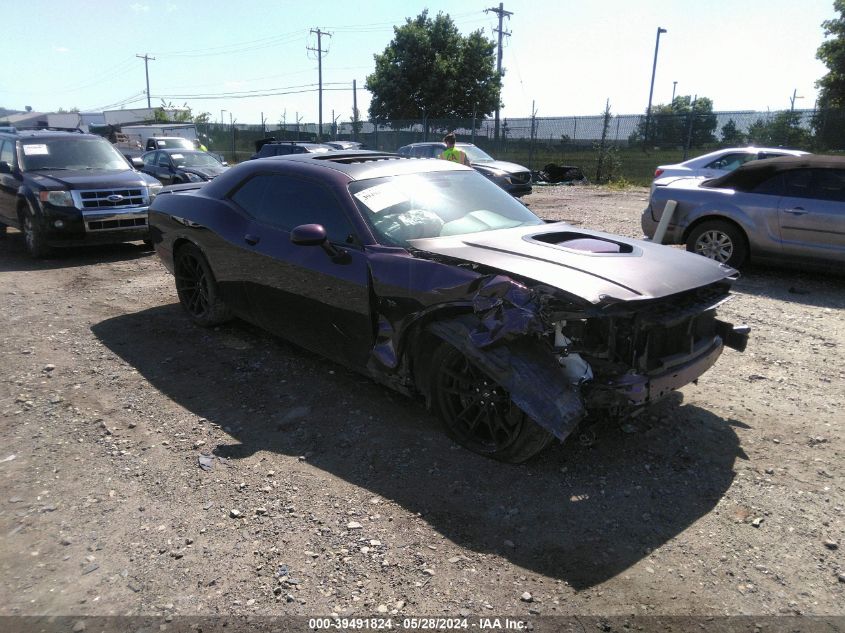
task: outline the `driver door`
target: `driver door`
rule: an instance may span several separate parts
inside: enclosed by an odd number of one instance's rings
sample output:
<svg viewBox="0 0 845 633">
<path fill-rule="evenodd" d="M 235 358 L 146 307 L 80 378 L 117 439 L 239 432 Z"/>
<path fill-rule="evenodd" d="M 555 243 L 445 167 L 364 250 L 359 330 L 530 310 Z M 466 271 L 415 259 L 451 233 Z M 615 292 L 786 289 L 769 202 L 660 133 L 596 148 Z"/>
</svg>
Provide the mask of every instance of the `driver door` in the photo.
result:
<svg viewBox="0 0 845 633">
<path fill-rule="evenodd" d="M 365 366 L 374 341 L 370 304 L 370 286 L 367 260 L 364 250 L 351 244 L 352 227 L 340 202 L 330 190 L 319 182 L 281 174 L 259 174 L 247 181 L 230 199 L 252 218 L 242 242 L 240 259 L 246 266 L 244 277 L 246 293 L 260 324 L 267 329 L 295 343 L 328 357 L 353 366 Z M 325 228 L 330 242 L 347 253 L 343 258 L 332 258 L 322 247 L 294 245 L 290 240 L 290 229 L 303 224 L 322 224 Z"/>
</svg>

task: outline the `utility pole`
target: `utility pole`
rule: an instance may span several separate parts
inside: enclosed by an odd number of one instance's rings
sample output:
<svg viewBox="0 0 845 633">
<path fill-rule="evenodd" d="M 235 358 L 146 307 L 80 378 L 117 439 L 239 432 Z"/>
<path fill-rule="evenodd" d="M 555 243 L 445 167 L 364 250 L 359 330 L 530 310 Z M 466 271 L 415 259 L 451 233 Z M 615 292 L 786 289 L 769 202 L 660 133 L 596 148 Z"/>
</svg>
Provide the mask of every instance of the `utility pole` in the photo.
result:
<svg viewBox="0 0 845 633">
<path fill-rule="evenodd" d="M 145 53 L 144 55 L 136 54 L 136 57 L 144 60 L 145 64 L 146 86 L 146 91 L 148 104 L 148 108 L 151 108 L 151 101 L 150 94 L 149 83 L 148 62 L 157 58 L 151 57 Z"/>
<path fill-rule="evenodd" d="M 318 118 L 318 123 L 317 142 L 321 142 L 322 138 L 322 58 L 323 54 L 329 51 L 324 51 L 321 47 L 321 37 L 324 35 L 331 37 L 332 34 L 322 31 L 318 28 L 310 31 L 312 34 L 316 33 L 317 37 L 317 47 L 316 48 L 307 47 L 307 50 L 315 52 L 317 57 L 318 65 L 319 95 Z"/>
<path fill-rule="evenodd" d="M 676 91 L 676 87 L 678 83 L 678 81 L 673 81 L 673 86 L 672 99 L 671 103 L 674 104 L 674 102 Z"/>
<path fill-rule="evenodd" d="M 266 125 L 265 127 L 266 121 L 263 112 L 261 112 L 261 118 L 262 136 L 266 138 Z"/>
<path fill-rule="evenodd" d="M 358 137 L 357 125 L 359 116 L 357 106 L 357 80 L 353 79 L 353 140 L 357 141 Z"/>
<path fill-rule="evenodd" d="M 298 110 L 295 114 L 296 126 L 296 140 L 299 141 L 300 135 L 300 123 L 303 117 L 299 117 Z"/>
<path fill-rule="evenodd" d="M 230 117 L 230 123 L 232 138 L 232 160 L 236 162 L 237 160 L 235 150 L 235 129 L 233 116 L 231 111 L 229 111 Z"/>
<path fill-rule="evenodd" d="M 794 89 L 792 97 L 790 99 L 790 112 L 793 112 L 795 108 L 795 101 L 798 99 L 805 98 L 802 96 L 797 96 L 797 89 Z"/>
<path fill-rule="evenodd" d="M 503 18 L 512 16 L 514 12 L 505 11 L 503 7 L 503 3 L 500 2 L 498 8 L 485 9 L 484 13 L 492 12 L 498 14 L 498 29 L 493 30 L 498 34 L 497 57 L 497 73 L 501 83 L 502 71 L 502 42 L 503 36 L 510 36 L 512 32 L 503 31 Z M 494 137 L 498 141 L 500 130 L 500 109 L 498 101 L 495 112 L 495 120 Z"/>
<path fill-rule="evenodd" d="M 657 31 L 652 74 L 649 95 L 646 117 L 646 122 L 643 148 L 645 149 L 648 143 L 649 132 L 651 116 L 652 97 L 656 71 L 656 66 L 658 54 L 660 37 L 661 33 L 668 33 L 667 29 L 658 26 Z"/>
</svg>

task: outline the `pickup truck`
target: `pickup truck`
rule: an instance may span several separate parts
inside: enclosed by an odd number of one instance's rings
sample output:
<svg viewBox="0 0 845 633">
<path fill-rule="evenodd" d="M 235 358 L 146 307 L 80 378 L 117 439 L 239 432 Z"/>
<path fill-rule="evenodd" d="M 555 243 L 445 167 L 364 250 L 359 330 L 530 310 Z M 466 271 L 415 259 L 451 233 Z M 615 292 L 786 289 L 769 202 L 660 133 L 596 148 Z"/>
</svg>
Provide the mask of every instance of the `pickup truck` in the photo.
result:
<svg viewBox="0 0 845 633">
<path fill-rule="evenodd" d="M 35 258 L 48 257 L 56 247 L 149 240 L 148 207 L 162 187 L 157 180 L 132 168 L 110 142 L 99 136 L 79 132 L 21 131 L 0 133 L 0 236 L 5 235 L 8 225 L 23 231 L 28 252 Z"/>
</svg>

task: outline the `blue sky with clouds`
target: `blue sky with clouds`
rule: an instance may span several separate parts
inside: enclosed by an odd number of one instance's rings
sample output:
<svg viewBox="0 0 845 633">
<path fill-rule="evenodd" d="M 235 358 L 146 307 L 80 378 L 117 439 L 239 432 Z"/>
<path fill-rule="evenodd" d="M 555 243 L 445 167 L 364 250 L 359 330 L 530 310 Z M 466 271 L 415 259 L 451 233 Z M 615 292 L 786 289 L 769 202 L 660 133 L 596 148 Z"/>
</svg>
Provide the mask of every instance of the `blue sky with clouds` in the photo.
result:
<svg viewBox="0 0 845 633">
<path fill-rule="evenodd" d="M 317 121 L 317 62 L 308 48 L 316 48 L 315 28 L 332 34 L 323 38 L 324 122 L 351 119 L 353 80 L 357 80 L 359 109 L 365 114 L 370 98 L 362 86 L 373 67 L 373 56 L 389 45 L 394 26 L 426 9 L 450 14 L 464 34 L 480 28 L 493 39 L 496 15 L 483 11 L 499 4 L 474 0 L 409 1 L 385 0 L 244 1 L 192 0 L 32 0 L 4 5 L 4 38 L 13 61 L 0 79 L 0 107 L 23 109 L 27 104 L 40 112 L 75 107 L 85 110 L 146 106 L 144 62 L 135 55 L 149 53 L 150 90 L 153 106 L 165 101 L 212 113 L 214 120 L 234 118 L 241 123 L 260 123 L 261 112 L 271 122 Z M 609 97 L 614 113 L 640 113 L 647 104 L 657 26 L 669 30 L 661 38 L 653 102 L 669 102 L 675 80 L 678 94 L 708 96 L 717 110 L 788 109 L 793 91 L 797 90 L 796 108 L 812 108 L 816 97 L 815 83 L 827 70 L 814 56 L 823 36 L 821 21 L 835 17 L 832 0 L 715 0 L 705 3 L 682 0 L 611 0 L 577 3 L 541 0 L 507 0 L 503 7 L 514 14 L 504 24 L 511 33 L 503 48 L 505 117 L 530 116 L 533 101 L 539 116 L 598 114 Z"/>
</svg>

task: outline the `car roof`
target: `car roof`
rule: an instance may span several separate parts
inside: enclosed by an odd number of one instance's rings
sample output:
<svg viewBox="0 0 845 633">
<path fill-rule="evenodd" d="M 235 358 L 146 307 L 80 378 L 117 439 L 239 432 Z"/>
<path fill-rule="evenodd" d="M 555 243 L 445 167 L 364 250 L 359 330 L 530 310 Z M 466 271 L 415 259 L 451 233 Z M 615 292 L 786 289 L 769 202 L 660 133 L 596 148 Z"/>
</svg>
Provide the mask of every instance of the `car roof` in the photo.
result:
<svg viewBox="0 0 845 633">
<path fill-rule="evenodd" d="M 85 133 L 81 131 L 75 131 L 68 129 L 57 130 L 37 129 L 18 129 L 18 130 L 6 132 L 0 132 L 0 135 L 6 138 L 13 138 L 21 140 L 26 140 L 36 138 L 103 138 L 95 134 Z"/>
<path fill-rule="evenodd" d="M 433 161 L 428 159 L 404 157 L 397 154 L 365 150 L 340 150 L 334 152 L 318 154 L 292 154 L 281 156 L 264 158 L 260 162 L 266 164 L 285 162 L 294 162 L 306 164 L 315 169 L 328 169 L 345 174 L 350 180 L 359 180 L 405 174 L 433 171 L 453 171 L 457 170 L 472 171 L 471 168 L 449 161 Z M 248 161 L 243 164 L 256 163 L 256 161 Z"/>
<path fill-rule="evenodd" d="M 726 188 L 743 191 L 749 191 L 764 181 L 779 173 L 801 169 L 840 169 L 845 170 L 845 157 L 825 155 L 806 154 L 801 156 L 788 156 L 752 161 L 746 163 L 735 170 L 723 176 L 704 182 L 708 188 Z"/>
<path fill-rule="evenodd" d="M 405 147 L 435 146 L 445 146 L 445 143 L 441 141 L 431 141 L 427 142 L 418 142 L 406 145 Z M 474 146 L 474 143 L 462 142 L 456 142 L 456 146 Z"/>
<path fill-rule="evenodd" d="M 786 155 L 802 155 L 807 154 L 807 152 L 785 148 L 772 148 L 748 146 L 744 147 L 725 148 L 713 151 L 687 160 L 682 162 L 659 166 L 662 168 L 671 168 L 696 166 L 701 163 L 705 164 L 718 157 L 736 153 L 745 154 L 770 153 L 778 153 Z"/>
</svg>

